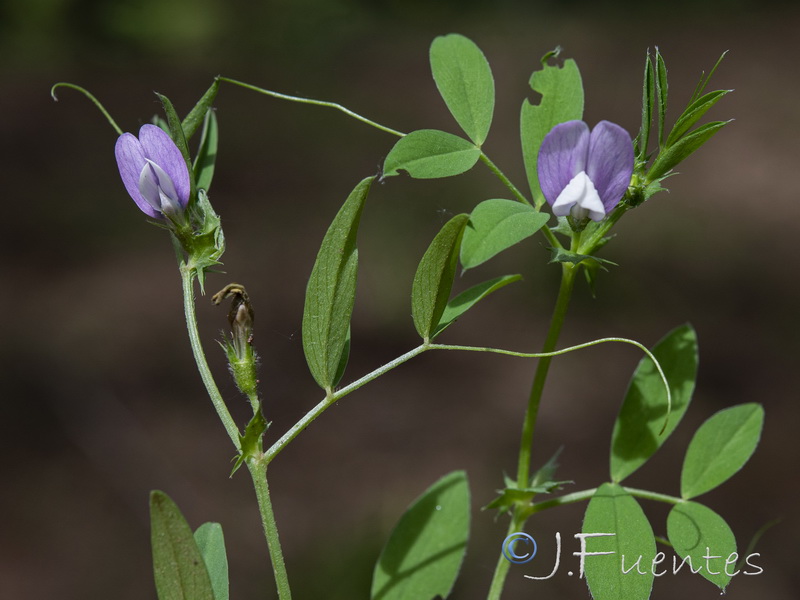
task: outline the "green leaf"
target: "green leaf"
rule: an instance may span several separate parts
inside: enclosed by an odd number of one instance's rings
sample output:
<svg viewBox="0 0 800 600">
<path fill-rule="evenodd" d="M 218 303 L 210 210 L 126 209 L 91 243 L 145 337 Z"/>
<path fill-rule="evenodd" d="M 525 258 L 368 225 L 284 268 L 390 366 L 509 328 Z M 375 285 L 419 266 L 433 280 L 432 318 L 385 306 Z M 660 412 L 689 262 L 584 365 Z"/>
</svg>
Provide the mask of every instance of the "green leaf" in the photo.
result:
<svg viewBox="0 0 800 600">
<path fill-rule="evenodd" d="M 655 93 L 654 70 L 652 61 L 648 50 L 646 57 L 643 80 L 642 103 L 642 120 L 640 130 L 635 142 L 635 150 L 638 161 L 643 161 L 647 156 L 647 151 L 649 144 L 653 113 L 653 107 L 655 103 Z"/>
<path fill-rule="evenodd" d="M 604 555 L 586 555 L 585 560 L 585 576 L 594 600 L 645 600 L 650 597 L 654 577 L 651 569 L 656 553 L 655 539 L 650 524 L 636 500 L 619 485 L 606 483 L 597 490 L 590 501 L 586 511 L 582 530 L 583 534 L 613 534 L 585 538 L 586 552 L 609 552 Z"/>
<path fill-rule="evenodd" d="M 521 274 L 503 276 L 478 284 L 464 291 L 448 302 L 435 330 L 431 338 L 435 337 L 457 320 L 459 317 L 488 295 L 509 284 L 517 281 L 521 279 Z"/>
<path fill-rule="evenodd" d="M 695 101 L 702 94 L 719 66 L 729 51 L 725 50 L 721 55 L 707 76 L 704 77 L 705 73 L 701 73 L 701 77 L 690 100 L 690 103 Z"/>
<path fill-rule="evenodd" d="M 546 201 L 540 189 L 537 170 L 538 152 L 544 138 L 555 125 L 572 120 L 580 120 L 583 114 L 584 96 L 581 75 L 574 60 L 568 58 L 561 67 L 553 66 L 543 63 L 543 68 L 533 73 L 530 80 L 530 88 L 542 95 L 539 105 L 533 105 L 526 99 L 523 103 L 520 116 L 522 152 L 527 176 L 536 207 L 540 208 Z M 544 59 L 554 54 L 550 53 Z"/>
<path fill-rule="evenodd" d="M 657 47 L 655 53 L 656 66 L 655 64 L 656 76 L 656 91 L 659 103 L 658 111 L 658 139 L 659 147 L 663 147 L 664 143 L 664 132 L 667 106 L 668 96 L 668 83 L 666 66 L 663 57 Z"/>
<path fill-rule="evenodd" d="M 309 368 L 314 378 L 323 389 L 329 391 L 336 382 L 345 349 L 356 291 L 358 256 L 356 241 L 360 218 L 373 178 L 369 177 L 361 181 L 351 193 L 331 224 L 323 240 L 307 285 L 302 326 L 303 348 Z"/>
<path fill-rule="evenodd" d="M 151 123 L 157 126 L 162 129 L 165 133 L 170 134 L 170 128 L 169 124 L 166 119 L 157 114 L 151 118 Z"/>
<path fill-rule="evenodd" d="M 647 175 L 647 179 L 652 181 L 661 178 L 677 165 L 698 149 L 723 127 L 732 121 L 717 121 L 705 124 L 684 137 L 674 144 L 659 154 Z"/>
<path fill-rule="evenodd" d="M 470 142 L 460 137 L 439 130 L 417 130 L 406 135 L 397 142 L 385 159 L 383 172 L 384 177 L 396 175 L 402 170 L 407 172 L 411 177 L 422 179 L 448 177 L 466 172 L 476 164 L 481 154 L 480 149 Z"/>
<path fill-rule="evenodd" d="M 548 222 L 550 215 L 538 211 L 531 206 L 514 201 L 502 199 L 492 199 L 481 202 L 472 210 L 461 248 L 461 262 L 465 271 L 486 261 L 506 249 L 531 236 Z"/>
<path fill-rule="evenodd" d="M 684 502 L 674 506 L 669 513 L 667 521 L 667 536 L 675 551 L 685 562 L 685 568 L 696 571 L 724 591 L 736 571 L 735 567 L 738 557 L 735 537 L 725 520 L 712 510 L 703 505 L 693 502 Z"/>
<path fill-rule="evenodd" d="M 216 116 L 214 111 L 209 109 L 204 120 L 199 149 L 193 165 L 193 170 L 197 188 L 202 189 L 209 190 L 214 173 L 218 144 L 218 126 Z"/>
<path fill-rule="evenodd" d="M 639 468 L 659 449 L 681 421 L 691 400 L 694 389 L 698 366 L 698 352 L 697 337 L 693 328 L 687 324 L 674 329 L 652 348 L 652 352 L 661 366 L 670 388 L 672 405 L 666 429 L 663 429 L 668 407 L 666 393 L 662 380 L 652 360 L 646 356 L 639 362 L 630 383 L 615 423 L 612 435 L 610 462 L 610 475 L 613 481 L 620 482 Z"/>
<path fill-rule="evenodd" d="M 370 600 L 427 600 L 437 597 L 446 598 L 450 594 L 465 554 L 470 524 L 470 497 L 466 474 L 462 471 L 455 471 L 441 478 L 413 503 L 396 525 L 374 569 Z"/>
<path fill-rule="evenodd" d="M 764 411 L 761 405 L 754 403 L 748 403 L 722 410 L 716 413 L 700 426 L 689 445 L 684 461 L 681 476 L 681 494 L 684 499 L 696 497 L 713 489 L 731 477 L 742 468 L 752 455 L 759 442 L 763 425 Z"/>
<path fill-rule="evenodd" d="M 417 332 L 425 341 L 429 341 L 436 330 L 447 305 L 457 268 L 459 248 L 465 227 L 469 219 L 468 214 L 459 214 L 448 221 L 436 236 L 422 258 L 417 269 L 412 286 L 412 315 Z"/>
<path fill-rule="evenodd" d="M 152 491 L 150 497 L 151 535 L 155 584 L 159 600 L 215 600 L 211 582 L 207 568 L 190 528 L 177 506 L 167 495 L 159 491 Z"/>
<path fill-rule="evenodd" d="M 562 445 L 549 460 L 532 475 L 530 485 L 535 488 L 535 487 L 553 483 L 568 483 L 564 481 L 560 482 L 553 482 L 556 473 L 559 466 L 558 459 L 563 449 Z"/>
<path fill-rule="evenodd" d="M 209 523 L 202 524 L 195 532 L 193 536 L 206 565 L 209 575 L 214 594 L 214 600 L 229 600 L 229 585 L 228 564 L 222 527 L 219 523 Z"/>
<path fill-rule="evenodd" d="M 161 102 L 165 112 L 170 136 L 180 150 L 185 161 L 191 177 L 191 189 L 190 198 L 194 198 L 196 191 L 196 187 L 194 179 L 192 166 L 186 138 L 180 120 L 174 107 L 170 100 L 163 94 L 155 93 Z"/>
<path fill-rule="evenodd" d="M 348 328 L 344 346 L 339 364 L 337 368 L 333 383 L 333 386 L 337 386 L 341 380 L 348 364 L 351 347 L 351 329 L 348 325 Z"/>
<path fill-rule="evenodd" d="M 192 109 L 182 122 L 182 129 L 188 142 L 197 130 L 205 121 L 217 94 L 219 87 L 219 80 L 216 78 L 210 87 Z"/>
<path fill-rule="evenodd" d="M 733 90 L 718 90 L 704 95 L 690 104 L 676 122 L 667 139 L 666 146 L 669 147 L 673 145 L 717 102 L 725 95 Z"/>
<path fill-rule="evenodd" d="M 481 146 L 487 137 L 493 116 L 494 102 L 494 82 L 489 64 L 480 49 L 470 40 L 462 35 L 451 34 L 435 38 L 430 49 L 430 62 L 434 80 L 441 95 L 453 116 L 468 136 L 477 146 Z"/>
</svg>

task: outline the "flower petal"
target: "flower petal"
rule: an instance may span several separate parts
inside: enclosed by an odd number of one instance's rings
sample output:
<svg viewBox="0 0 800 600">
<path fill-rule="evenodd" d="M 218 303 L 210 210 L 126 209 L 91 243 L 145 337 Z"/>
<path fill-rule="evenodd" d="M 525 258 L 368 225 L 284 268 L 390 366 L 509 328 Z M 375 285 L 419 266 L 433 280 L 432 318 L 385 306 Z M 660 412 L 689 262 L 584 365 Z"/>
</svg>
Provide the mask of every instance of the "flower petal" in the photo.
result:
<svg viewBox="0 0 800 600">
<path fill-rule="evenodd" d="M 140 128 L 139 139 L 144 150 L 145 156 L 160 167 L 169 177 L 174 185 L 181 207 L 185 207 L 188 202 L 190 190 L 190 180 L 187 166 L 182 154 L 169 135 L 157 126 L 150 124 L 145 124 Z"/>
<path fill-rule="evenodd" d="M 138 188 L 141 195 L 153 209 L 159 213 L 159 218 L 161 215 L 161 201 L 159 193 L 159 186 L 157 174 L 153 168 L 153 163 L 149 161 L 140 173 Z"/>
<path fill-rule="evenodd" d="M 540 148 L 537 163 L 537 168 L 540 186 L 547 201 L 552 205 L 564 189 L 577 174 L 585 170 L 589 143 L 589 128 L 583 121 L 568 121 L 554 127 L 545 137 Z"/>
<path fill-rule="evenodd" d="M 165 194 L 174 201 L 178 200 L 178 195 L 171 177 L 155 162 L 148 159 L 148 163 L 155 174 L 158 188 Z"/>
<path fill-rule="evenodd" d="M 594 184 L 608 214 L 619 202 L 630 184 L 631 177 L 634 165 L 634 155 L 633 146 L 630 136 L 622 127 L 608 121 L 600 121 L 592 131 L 589 139 L 588 160 L 586 168 L 587 174 Z"/>
<path fill-rule="evenodd" d="M 606 213 L 604 206 L 592 182 L 583 170 L 575 176 L 559 195 L 552 207 L 553 214 L 560 217 L 570 215 L 579 221 L 587 217 L 595 221 L 600 221 L 605 217 Z"/>
<path fill-rule="evenodd" d="M 140 193 L 139 186 L 140 174 L 146 162 L 144 151 L 140 142 L 133 134 L 125 133 L 118 138 L 115 147 L 115 154 L 122 181 L 127 191 L 142 212 L 153 218 L 161 218 L 161 213 L 154 208 Z"/>
</svg>

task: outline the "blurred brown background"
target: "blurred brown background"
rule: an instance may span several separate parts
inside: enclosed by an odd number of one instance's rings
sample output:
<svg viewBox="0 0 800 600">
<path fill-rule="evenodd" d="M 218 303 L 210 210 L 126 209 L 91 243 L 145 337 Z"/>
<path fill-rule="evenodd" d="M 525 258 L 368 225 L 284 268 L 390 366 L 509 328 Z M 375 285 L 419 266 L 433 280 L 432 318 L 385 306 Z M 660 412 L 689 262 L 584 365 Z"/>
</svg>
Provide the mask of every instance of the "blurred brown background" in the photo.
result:
<svg viewBox="0 0 800 600">
<path fill-rule="evenodd" d="M 762 576 L 734 578 L 728 598 L 796 598 L 798 423 L 798 191 L 797 36 L 800 12 L 786 1 L 636 3 L 423 1 L 5 0 L 0 4 L 0 42 L 3 221 L 1 392 L 0 597 L 19 599 L 152 598 L 147 501 L 149 489 L 163 489 L 177 501 L 193 526 L 215 519 L 225 527 L 234 599 L 275 597 L 250 481 L 242 472 L 229 480 L 232 450 L 199 381 L 183 328 L 179 279 L 168 239 L 139 213 L 119 182 L 112 151 L 116 135 L 84 97 L 65 89 L 54 104 L 47 93 L 56 80 L 86 85 L 126 130 L 134 131 L 160 109 L 152 90 L 167 94 L 184 114 L 219 73 L 282 92 L 332 100 L 403 132 L 431 126 L 457 132 L 430 78 L 426 50 L 435 35 L 458 31 L 476 41 L 491 62 L 497 86 L 497 109 L 486 151 L 520 187 L 525 185 L 517 132 L 519 108 L 541 55 L 559 44 L 579 63 L 585 81 L 588 123 L 608 118 L 637 133 L 643 53 L 658 44 L 670 69 L 672 119 L 722 51 L 731 50 L 712 85 L 735 89 L 710 116 L 737 119 L 668 180 L 670 190 L 624 218 L 602 256 L 621 265 L 600 277 L 596 300 L 578 285 L 561 344 L 615 334 L 652 344 L 676 325 L 690 320 L 700 334 L 701 368 L 693 406 L 672 439 L 629 483 L 676 495 L 683 452 L 695 428 L 715 411 L 737 403 L 761 401 L 768 411 L 764 440 L 750 463 L 731 481 L 700 499 L 729 520 L 742 548 L 765 522 L 782 518 L 760 543 Z M 473 536 L 454 599 L 484 598 L 506 524 L 479 510 L 515 467 L 520 424 L 534 364 L 520 359 L 451 353 L 424 355 L 345 399 L 298 438 L 272 466 L 270 483 L 296 598 L 366 599 L 373 563 L 393 524 L 407 505 L 435 479 L 453 469 L 467 469 L 473 490 Z M 306 369 L 299 337 L 305 281 L 326 226 L 355 183 L 376 171 L 395 139 L 328 109 L 286 103 L 225 86 L 217 98 L 222 143 L 211 197 L 229 241 L 224 274 L 209 278 L 211 293 L 231 280 L 246 284 L 253 300 L 271 440 L 277 437 L 321 398 Z M 425 182 L 398 177 L 374 186 L 360 233 L 361 270 L 347 382 L 416 345 L 408 296 L 416 262 L 444 219 L 507 191 L 481 167 L 457 179 Z M 631 348 L 607 346 L 558 359 L 552 368 L 534 451 L 539 464 L 564 444 L 561 475 L 583 489 L 603 483 L 612 422 L 639 354 Z M 511 271 L 526 277 L 465 316 L 442 340 L 534 351 L 543 339 L 558 277 L 538 236 L 464 276 L 459 287 Z M 507 598 L 585 598 L 585 585 L 562 572 L 548 583 L 525 580 L 522 573 L 541 575 L 553 564 L 549 559 L 510 571 Z M 214 340 L 227 320 L 205 297 L 198 304 L 206 349 L 237 420 L 246 422 L 247 406 L 237 396 Z M 527 526 L 548 557 L 556 530 L 563 534 L 568 562 L 585 504 L 551 511 Z M 682 574 L 658 579 L 653 598 L 715 598 L 720 592 L 700 577 Z M 665 507 L 644 502 L 657 534 L 664 534 Z"/>
</svg>

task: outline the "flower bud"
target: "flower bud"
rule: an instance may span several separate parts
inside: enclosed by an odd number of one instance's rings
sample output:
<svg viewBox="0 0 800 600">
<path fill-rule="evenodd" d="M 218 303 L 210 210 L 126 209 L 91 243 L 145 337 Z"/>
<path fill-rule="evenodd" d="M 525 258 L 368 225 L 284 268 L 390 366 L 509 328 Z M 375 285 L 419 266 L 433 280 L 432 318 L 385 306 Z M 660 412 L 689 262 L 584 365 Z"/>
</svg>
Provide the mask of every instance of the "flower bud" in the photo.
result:
<svg viewBox="0 0 800 600">
<path fill-rule="evenodd" d="M 231 330 L 229 339 L 222 343 L 227 355 L 231 372 L 239 390 L 252 400 L 257 398 L 257 356 L 252 346 L 253 336 L 254 313 L 245 288 L 238 284 L 230 284 L 212 297 L 212 302 L 217 305 L 227 298 L 232 298 L 231 308 L 228 315 Z"/>
</svg>

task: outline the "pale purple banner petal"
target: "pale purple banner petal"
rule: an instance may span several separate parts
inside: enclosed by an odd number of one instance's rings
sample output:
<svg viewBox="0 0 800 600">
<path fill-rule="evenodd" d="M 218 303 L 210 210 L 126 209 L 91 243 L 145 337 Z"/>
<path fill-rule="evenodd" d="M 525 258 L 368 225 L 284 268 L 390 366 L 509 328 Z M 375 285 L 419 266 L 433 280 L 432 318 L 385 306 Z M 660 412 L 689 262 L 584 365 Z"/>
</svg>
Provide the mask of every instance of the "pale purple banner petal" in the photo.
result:
<svg viewBox="0 0 800 600">
<path fill-rule="evenodd" d="M 172 181 L 181 207 L 185 207 L 188 202 L 190 191 L 190 180 L 187 166 L 182 154 L 169 135 L 160 128 L 151 124 L 145 124 L 140 128 L 139 139 L 144 150 L 146 157 L 163 169 Z"/>
<path fill-rule="evenodd" d="M 547 201 L 552 205 L 556 200 L 561 192 L 577 174 L 585 169 L 589 138 L 589 129 L 585 122 L 579 121 L 568 121 L 554 127 L 545 137 L 540 148 L 537 165 L 540 186 Z"/>
<path fill-rule="evenodd" d="M 141 172 L 147 161 L 140 141 L 132 134 L 125 133 L 118 138 L 115 147 L 115 154 L 122 181 L 127 191 L 142 212 L 153 218 L 161 218 L 161 213 L 152 206 L 140 193 L 139 184 Z"/>
<path fill-rule="evenodd" d="M 589 139 L 588 160 L 586 168 L 587 174 L 595 186 L 607 213 L 611 211 L 621 200 L 630 183 L 634 165 L 634 153 L 631 138 L 625 129 L 608 121 L 600 121 L 592 131 Z"/>
</svg>

